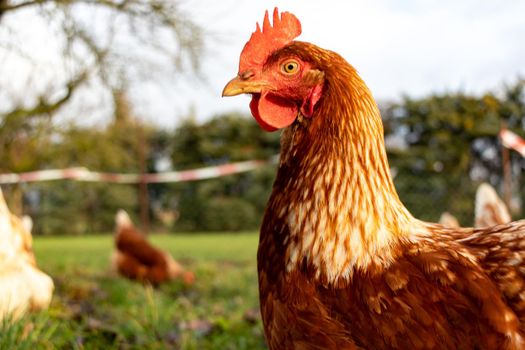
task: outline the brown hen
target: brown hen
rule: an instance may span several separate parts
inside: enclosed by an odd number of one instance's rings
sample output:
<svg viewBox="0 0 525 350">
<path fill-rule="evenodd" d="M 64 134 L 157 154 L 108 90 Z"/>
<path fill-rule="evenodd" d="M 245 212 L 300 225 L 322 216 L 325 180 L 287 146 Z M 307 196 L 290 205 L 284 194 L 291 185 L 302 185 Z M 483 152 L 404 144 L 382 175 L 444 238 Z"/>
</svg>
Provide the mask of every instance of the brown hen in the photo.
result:
<svg viewBox="0 0 525 350">
<path fill-rule="evenodd" d="M 384 145 L 383 128 L 378 108 L 370 92 L 353 67 L 337 54 L 308 43 L 293 40 L 301 33 L 301 26 L 295 15 L 285 12 L 280 15 L 275 9 L 272 26 L 267 13 L 262 28 L 258 26 L 241 53 L 238 76 L 225 86 L 223 97 L 245 93 L 252 94 L 250 109 L 257 122 L 267 131 L 283 129 L 280 163 L 261 229 L 258 256 L 260 305 L 267 343 L 271 349 L 520 349 L 524 347 L 525 295 L 523 286 L 525 241 L 525 221 L 485 229 L 451 229 L 414 219 L 398 198 L 390 173 Z"/>
<path fill-rule="evenodd" d="M 132 279 L 150 283 L 155 286 L 173 279 L 182 278 L 186 284 L 190 284 L 194 282 L 194 277 L 193 273 L 185 270 L 170 254 L 155 247 L 149 243 L 143 235 L 136 229 L 128 215 L 124 210 L 119 210 L 116 216 L 115 247 L 116 248 L 112 255 L 112 263 L 117 272 L 126 277 Z"/>
</svg>

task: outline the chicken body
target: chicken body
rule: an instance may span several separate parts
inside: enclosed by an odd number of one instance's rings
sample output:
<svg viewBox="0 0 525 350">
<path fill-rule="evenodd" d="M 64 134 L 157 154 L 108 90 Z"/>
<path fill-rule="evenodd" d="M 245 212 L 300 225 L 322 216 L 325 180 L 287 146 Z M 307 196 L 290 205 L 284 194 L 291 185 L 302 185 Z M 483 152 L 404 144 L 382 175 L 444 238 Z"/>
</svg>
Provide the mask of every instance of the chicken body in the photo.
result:
<svg viewBox="0 0 525 350">
<path fill-rule="evenodd" d="M 10 213 L 0 189 L 0 322 L 5 318 L 17 319 L 29 311 L 45 310 L 51 302 L 54 288 L 54 284 L 51 278 L 38 268 L 32 248 L 32 238 L 30 228 L 23 223 L 25 221 Z"/>
<path fill-rule="evenodd" d="M 525 347 L 522 333 L 525 295 L 523 285 L 525 249 L 519 242 L 525 237 L 525 222 L 481 230 L 447 228 L 415 219 L 399 200 L 390 173 L 384 145 L 382 124 L 378 108 L 370 92 L 353 67 L 337 54 L 308 43 L 291 40 L 300 33 L 300 25 L 292 14 L 275 12 L 273 29 L 266 16 L 262 32 L 258 29 L 243 49 L 238 76 L 225 87 L 223 95 L 252 94 L 251 112 L 265 130 L 283 129 L 281 155 L 278 172 L 262 223 L 258 253 L 260 304 L 266 338 L 270 349 L 521 349 Z"/>
<path fill-rule="evenodd" d="M 135 228 L 128 215 L 125 211 L 121 210 L 116 215 L 115 251 L 112 256 L 112 262 L 117 271 L 124 276 L 128 278 L 157 285 L 168 281 L 172 279 L 181 278 L 188 284 L 193 283 L 194 278 L 193 273 L 184 270 L 182 266 L 172 258 L 170 254 L 159 249 L 151 245 L 139 231 Z"/>
<path fill-rule="evenodd" d="M 522 349 L 523 344 L 520 332 L 520 324 L 511 308 L 506 304 L 497 286 L 478 263 L 472 262 L 471 257 L 462 255 L 463 248 L 458 244 L 450 241 L 443 242 L 444 247 L 438 247 L 432 242 L 399 246 L 400 253 L 388 267 L 378 270 L 370 268 L 364 271 L 354 271 L 351 281 L 335 285 L 316 282 L 316 270 L 305 263 L 303 267 L 286 271 L 286 263 L 279 254 L 270 254 L 278 247 L 271 238 L 262 238 L 259 253 L 259 278 L 261 310 L 269 349 Z"/>
<path fill-rule="evenodd" d="M 397 198 L 389 178 L 387 165 L 382 162 L 370 163 L 374 158 L 381 160 L 382 149 L 376 150 L 363 139 L 359 149 L 350 142 L 341 145 L 342 135 L 329 135 L 336 129 L 329 126 L 316 128 L 320 135 L 310 134 L 316 115 L 310 122 L 304 119 L 283 132 L 283 152 L 277 176 L 261 228 L 258 261 L 261 312 L 270 349 L 523 349 L 521 321 L 515 316 L 525 314 L 521 309 L 522 275 L 519 269 L 524 250 L 517 245 L 525 230 L 523 222 L 493 230 L 447 229 L 442 226 L 422 222 L 412 217 Z M 335 109 L 338 102 L 321 100 L 319 107 L 321 112 L 324 103 Z M 369 154 L 353 151 L 352 147 L 366 152 L 367 145 Z M 348 128 L 348 140 L 355 139 Z M 342 116 L 351 121 L 355 116 Z M 339 123 L 341 129 L 346 123 Z"/>
</svg>

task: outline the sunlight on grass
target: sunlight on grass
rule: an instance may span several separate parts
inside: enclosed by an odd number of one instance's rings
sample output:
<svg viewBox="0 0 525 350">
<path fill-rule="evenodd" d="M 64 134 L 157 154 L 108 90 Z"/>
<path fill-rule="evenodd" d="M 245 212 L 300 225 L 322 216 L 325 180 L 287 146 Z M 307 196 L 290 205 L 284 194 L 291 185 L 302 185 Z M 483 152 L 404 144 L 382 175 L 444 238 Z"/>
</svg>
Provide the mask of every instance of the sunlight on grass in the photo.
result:
<svg viewBox="0 0 525 350">
<path fill-rule="evenodd" d="M 51 306 L 48 311 L 29 316 L 19 322 L 3 324 L 0 330 L 0 349 L 228 349 L 265 349 L 262 327 L 258 315 L 258 301 L 256 267 L 256 249 L 259 236 L 255 233 L 225 234 L 175 234 L 153 235 L 149 238 L 157 246 L 170 252 L 188 268 L 196 273 L 196 283 L 188 287 L 178 281 L 154 288 L 120 278 L 109 267 L 109 256 L 113 247 L 112 235 L 99 235 L 75 237 L 35 237 L 34 248 L 39 266 L 53 277 L 56 288 Z"/>
</svg>

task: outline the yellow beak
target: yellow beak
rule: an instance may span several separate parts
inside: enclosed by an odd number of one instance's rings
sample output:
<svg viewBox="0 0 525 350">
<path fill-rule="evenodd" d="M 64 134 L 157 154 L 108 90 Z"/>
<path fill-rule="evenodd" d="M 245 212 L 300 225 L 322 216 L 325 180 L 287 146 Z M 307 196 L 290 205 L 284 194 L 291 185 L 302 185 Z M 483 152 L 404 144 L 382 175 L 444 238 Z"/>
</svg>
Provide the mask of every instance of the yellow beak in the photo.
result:
<svg viewBox="0 0 525 350">
<path fill-rule="evenodd" d="M 234 96 L 245 93 L 261 93 L 263 88 L 267 86 L 268 84 L 264 82 L 256 81 L 248 81 L 238 76 L 228 82 L 224 88 L 222 92 L 222 97 L 229 96 Z"/>
</svg>

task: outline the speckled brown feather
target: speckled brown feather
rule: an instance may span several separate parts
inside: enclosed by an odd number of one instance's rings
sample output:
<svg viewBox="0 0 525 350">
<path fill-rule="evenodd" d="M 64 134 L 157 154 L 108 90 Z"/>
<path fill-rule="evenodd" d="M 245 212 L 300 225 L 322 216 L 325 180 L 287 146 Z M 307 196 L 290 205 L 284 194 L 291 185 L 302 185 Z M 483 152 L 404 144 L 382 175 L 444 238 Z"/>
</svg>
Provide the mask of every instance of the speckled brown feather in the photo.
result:
<svg viewBox="0 0 525 350">
<path fill-rule="evenodd" d="M 459 242 L 475 254 L 480 264 L 491 279 L 496 284 L 503 295 L 507 303 L 513 310 L 520 320 L 520 328 L 524 333 L 525 329 L 525 220 L 519 221 L 487 228 L 480 228 L 468 231 L 462 234 L 455 232 L 451 235 Z"/>
<path fill-rule="evenodd" d="M 311 118 L 298 117 L 283 133 L 280 165 L 262 225 L 258 254 L 258 264 L 261 311 L 269 349 L 523 349 L 523 315 L 522 288 L 523 275 L 522 258 L 525 247 L 520 242 L 525 233 L 525 223 L 520 223 L 483 230 L 463 229 L 448 229 L 440 225 L 424 223 L 412 217 L 399 200 L 390 175 L 384 146 L 382 125 L 377 107 L 368 89 L 351 66 L 338 55 L 307 43 L 294 42 L 270 56 L 267 67 L 280 56 L 295 56 L 310 63 L 313 69 L 323 72 L 324 86 L 323 94 Z"/>
</svg>

